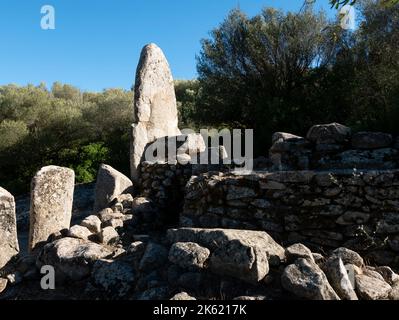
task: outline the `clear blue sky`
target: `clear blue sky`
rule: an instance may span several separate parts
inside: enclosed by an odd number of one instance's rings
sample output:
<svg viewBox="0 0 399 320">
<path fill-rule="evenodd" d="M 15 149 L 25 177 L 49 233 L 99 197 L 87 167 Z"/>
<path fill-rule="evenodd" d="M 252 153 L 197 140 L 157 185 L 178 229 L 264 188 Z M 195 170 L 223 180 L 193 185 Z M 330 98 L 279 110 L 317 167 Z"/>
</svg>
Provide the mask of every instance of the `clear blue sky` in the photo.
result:
<svg viewBox="0 0 399 320">
<path fill-rule="evenodd" d="M 29 83 L 38 84 L 44 81 L 49 87 L 55 81 L 76 85 L 81 89 L 97 91 L 116 87 L 129 89 L 134 81 L 135 71 L 141 49 L 146 43 L 155 42 L 163 49 L 169 61 L 175 79 L 190 79 L 196 77 L 196 65 L 195 56 L 200 50 L 200 39 L 208 36 L 210 30 L 217 26 L 226 16 L 228 12 L 239 4 L 241 9 L 251 16 L 257 14 L 265 5 L 292 11 L 299 10 L 304 0 L 123 0 L 0 0 L 0 85 L 11 83 L 22 85 Z M 56 30 L 41 30 L 40 25 L 41 15 L 40 8 L 47 4 L 54 6 L 56 13 Z M 332 17 L 336 12 L 328 6 L 328 0 L 318 0 L 317 8 L 323 7 Z"/>
</svg>

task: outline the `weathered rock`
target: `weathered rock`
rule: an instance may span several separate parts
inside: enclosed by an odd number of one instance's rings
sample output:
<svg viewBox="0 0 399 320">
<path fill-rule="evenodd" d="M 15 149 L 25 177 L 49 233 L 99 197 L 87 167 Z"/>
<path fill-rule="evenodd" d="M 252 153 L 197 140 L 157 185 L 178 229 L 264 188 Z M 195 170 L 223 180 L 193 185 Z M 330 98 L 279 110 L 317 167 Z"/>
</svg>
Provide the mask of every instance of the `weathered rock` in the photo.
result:
<svg viewBox="0 0 399 320">
<path fill-rule="evenodd" d="M 191 156 L 196 157 L 196 155 L 205 151 L 206 147 L 204 140 L 201 134 L 190 133 L 177 136 L 164 136 L 155 140 L 147 146 L 148 150 L 154 151 L 158 150 L 156 158 L 154 157 L 153 161 L 162 162 L 175 163 L 176 159 L 180 163 L 185 164 L 192 160 Z M 183 159 L 188 160 L 183 162 L 178 160 L 182 160 Z"/>
<path fill-rule="evenodd" d="M 358 300 L 357 296 L 352 285 L 352 283 L 349 277 L 346 269 L 341 258 L 334 256 L 327 260 L 325 265 L 326 273 L 328 279 L 331 285 L 342 300 Z"/>
<path fill-rule="evenodd" d="M 76 281 L 81 280 L 90 275 L 91 268 L 95 261 L 106 258 L 112 254 L 112 251 L 106 247 L 95 243 L 80 239 L 70 238 L 63 238 L 52 243 L 45 245 L 38 258 L 38 266 L 46 265 L 50 265 L 54 267 L 57 274 L 61 275 L 61 277 L 65 276 L 70 279 Z"/>
<path fill-rule="evenodd" d="M 390 267 L 386 266 L 379 266 L 381 267 L 376 267 L 375 270 L 380 274 L 381 274 L 384 279 L 388 284 L 392 285 L 397 282 L 399 281 L 399 275 L 394 272 Z"/>
<path fill-rule="evenodd" d="M 195 300 L 197 299 L 191 296 L 187 293 L 186 292 L 182 292 L 180 293 L 179 293 L 173 296 L 170 300 Z"/>
<path fill-rule="evenodd" d="M 68 232 L 68 236 L 72 238 L 76 238 L 81 239 L 88 240 L 89 238 L 93 233 L 87 228 L 79 225 L 75 225 L 70 228 Z"/>
<path fill-rule="evenodd" d="M 103 229 L 102 230 L 99 235 L 99 239 L 101 243 L 109 245 L 117 243 L 119 240 L 119 236 L 118 232 L 112 227 L 110 226 Z"/>
<path fill-rule="evenodd" d="M 166 248 L 158 244 L 150 242 L 147 246 L 143 256 L 140 262 L 139 269 L 142 271 L 149 271 L 154 270 L 164 265 L 168 258 L 168 252 Z"/>
<path fill-rule="evenodd" d="M 339 298 L 329 283 L 326 276 L 320 268 L 315 263 L 308 259 L 298 259 L 295 263 L 286 267 L 281 278 L 283 288 L 299 297 L 314 300 L 339 300 Z"/>
<path fill-rule="evenodd" d="M 277 132 L 272 135 L 272 144 L 273 144 L 280 140 L 285 142 L 288 141 L 302 141 L 306 140 L 302 137 L 288 133 L 282 132 Z"/>
<path fill-rule="evenodd" d="M 352 137 L 352 146 L 357 149 L 371 149 L 384 148 L 388 147 L 392 144 L 393 140 L 392 135 L 384 133 L 378 132 L 361 132 L 354 134 Z"/>
<path fill-rule="evenodd" d="M 363 275 L 380 280 L 380 281 L 385 282 L 385 280 L 383 276 L 379 273 L 373 268 L 373 267 L 367 266 L 363 269 Z"/>
<path fill-rule="evenodd" d="M 364 266 L 364 262 L 362 257 L 357 253 L 356 252 L 346 248 L 338 248 L 332 252 L 331 257 L 333 256 L 341 258 L 345 266 L 347 264 L 352 264 L 357 266 L 358 267 L 362 268 Z"/>
<path fill-rule="evenodd" d="M 4 278 L 0 278 L 0 294 L 5 291 L 5 290 L 7 287 L 8 280 Z"/>
<path fill-rule="evenodd" d="M 232 300 L 243 301 L 260 301 L 267 300 L 267 297 L 265 296 L 238 296 L 240 297 L 236 297 Z"/>
<path fill-rule="evenodd" d="M 0 270 L 15 256 L 19 253 L 19 246 L 17 236 L 16 216 L 15 209 L 15 203 L 14 198 L 9 192 L 4 189 L 0 187 Z"/>
<path fill-rule="evenodd" d="M 255 283 L 261 281 L 267 274 L 269 270 L 269 265 L 277 265 L 285 259 L 285 250 L 272 239 L 267 233 L 259 231 L 216 229 L 205 229 L 184 228 L 168 230 L 167 235 L 170 242 L 194 242 L 210 249 L 212 253 L 210 259 L 210 270 L 218 274 L 229 275 L 248 282 Z"/>
<path fill-rule="evenodd" d="M 399 300 L 399 282 L 397 282 L 392 285 L 392 289 L 389 294 L 389 299 L 392 300 L 397 300 L 395 301 Z"/>
<path fill-rule="evenodd" d="M 356 283 L 356 291 L 360 298 L 367 300 L 377 300 L 384 299 L 388 297 L 391 290 L 391 286 L 384 281 L 382 281 L 376 278 L 370 277 L 366 275 L 355 275 Z"/>
<path fill-rule="evenodd" d="M 228 190 L 226 199 L 229 201 L 230 200 L 236 200 L 254 197 L 256 196 L 256 191 L 251 188 L 246 187 L 230 186 L 230 187 Z"/>
<path fill-rule="evenodd" d="M 132 208 L 134 213 L 144 215 L 153 213 L 155 209 L 154 210 L 154 205 L 151 199 L 150 199 L 143 197 L 138 197 L 133 200 Z"/>
<path fill-rule="evenodd" d="M 290 263 L 294 262 L 299 258 L 309 259 L 314 262 L 314 259 L 311 250 L 302 244 L 298 243 L 297 243 L 286 248 L 285 253 L 287 258 L 287 262 Z"/>
<path fill-rule="evenodd" d="M 111 227 L 115 229 L 120 228 L 122 228 L 124 225 L 123 219 L 119 218 L 113 218 L 106 221 L 107 222 L 102 223 L 102 227 L 107 228 L 107 227 Z"/>
<path fill-rule="evenodd" d="M 95 262 L 93 267 L 92 276 L 93 282 L 103 290 L 105 290 L 107 293 L 117 297 L 124 297 L 131 289 L 135 280 L 135 274 L 132 266 L 124 262 L 119 261 L 109 260 L 102 259 Z"/>
<path fill-rule="evenodd" d="M 41 169 L 35 176 L 32 181 L 31 190 L 30 228 L 29 237 L 29 249 L 32 250 L 46 242 L 51 234 L 56 233 L 65 229 L 69 229 L 71 220 L 75 175 L 73 170 L 66 168 L 53 166 L 49 166 Z"/>
<path fill-rule="evenodd" d="M 108 207 L 109 203 L 116 197 L 122 194 L 132 192 L 133 185 L 131 180 L 121 173 L 108 165 L 102 164 L 99 169 L 97 176 L 95 191 L 95 198 L 94 211 L 98 212 Z"/>
<path fill-rule="evenodd" d="M 208 259 L 210 255 L 210 251 L 206 248 L 198 245 L 198 244 L 190 242 L 179 242 L 172 245 L 169 252 L 169 261 L 178 265 L 183 268 L 188 268 L 201 269 L 205 267 L 204 265 Z"/>
<path fill-rule="evenodd" d="M 81 222 L 81 226 L 85 227 L 91 231 L 93 233 L 99 233 L 101 230 L 101 222 L 100 218 L 95 215 L 91 215 L 87 217 Z"/>
<path fill-rule="evenodd" d="M 311 128 L 310 129 L 307 134 L 307 139 L 318 144 L 337 144 L 345 142 L 348 140 L 351 134 L 351 129 L 345 126 L 338 123 L 332 123 L 330 124 L 320 125 L 316 125 Z"/>
<path fill-rule="evenodd" d="M 326 261 L 326 258 L 322 255 L 318 253 L 312 253 L 312 256 L 314 261 L 319 267 L 323 269 Z"/>
<path fill-rule="evenodd" d="M 143 160 L 144 152 L 148 144 L 159 138 L 167 136 L 177 136 L 181 134 L 178 128 L 178 117 L 173 78 L 167 61 L 161 49 L 154 44 L 149 44 L 143 48 L 137 70 L 135 83 L 134 112 L 135 123 L 132 128 L 131 155 L 131 173 L 133 180 L 137 179 L 139 175 L 138 167 Z"/>
</svg>

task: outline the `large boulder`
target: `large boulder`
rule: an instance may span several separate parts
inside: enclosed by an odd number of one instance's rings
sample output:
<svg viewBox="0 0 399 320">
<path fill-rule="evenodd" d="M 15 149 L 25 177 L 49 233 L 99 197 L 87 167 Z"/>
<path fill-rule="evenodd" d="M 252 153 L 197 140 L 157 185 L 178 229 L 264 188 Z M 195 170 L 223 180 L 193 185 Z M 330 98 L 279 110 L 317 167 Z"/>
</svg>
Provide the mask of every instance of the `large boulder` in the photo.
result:
<svg viewBox="0 0 399 320">
<path fill-rule="evenodd" d="M 102 259 L 96 261 L 93 266 L 92 277 L 94 284 L 99 287 L 109 295 L 112 297 L 123 297 L 131 290 L 135 280 L 135 275 L 133 267 L 129 264 L 125 262 L 116 260 L 110 260 Z"/>
<path fill-rule="evenodd" d="M 361 132 L 354 134 L 352 138 L 352 145 L 354 148 L 361 149 L 371 149 L 384 148 L 388 147 L 393 143 L 393 139 L 392 135 L 384 133 L 378 132 Z"/>
<path fill-rule="evenodd" d="M 15 209 L 15 204 L 14 197 L 6 190 L 0 187 L 0 270 L 15 256 L 19 253 L 19 246 L 17 236 L 16 216 Z"/>
<path fill-rule="evenodd" d="M 128 193 L 133 191 L 132 189 L 133 185 L 132 181 L 124 175 L 110 166 L 103 164 L 100 167 L 98 172 L 95 190 L 95 198 L 94 211 L 98 212 L 108 207 L 109 203 L 116 197 L 124 193 Z"/>
<path fill-rule="evenodd" d="M 347 142 L 351 135 L 351 129 L 345 126 L 338 123 L 330 123 L 332 124 L 316 125 L 311 127 L 307 134 L 307 139 L 317 144 L 339 144 Z"/>
<path fill-rule="evenodd" d="M 69 229 L 71 220 L 75 177 L 74 171 L 70 169 L 56 166 L 49 166 L 41 169 L 35 176 L 32 181 L 31 188 L 30 227 L 29 240 L 29 249 L 32 250 L 48 241 L 49 236 L 62 230 Z"/>
<path fill-rule="evenodd" d="M 134 123 L 132 127 L 131 152 L 131 173 L 133 180 L 137 180 L 139 175 L 138 168 L 143 159 L 144 151 L 148 144 L 159 138 L 167 136 L 179 136 L 181 133 L 178 127 L 178 118 L 177 105 L 172 74 L 168 63 L 161 49 L 156 44 L 149 44 L 143 48 L 136 73 L 134 103 Z"/>
<path fill-rule="evenodd" d="M 328 281 L 326 276 L 317 264 L 309 259 L 301 259 L 303 258 L 297 260 L 294 264 L 287 266 L 284 271 L 281 278 L 281 282 L 284 289 L 294 294 L 298 297 L 313 300 L 339 300 L 338 296 Z"/>
<path fill-rule="evenodd" d="M 256 283 L 262 280 L 269 273 L 269 263 L 276 266 L 285 259 L 285 250 L 272 239 L 267 233 L 260 231 L 217 229 L 208 229 L 183 228 L 179 229 L 170 229 L 167 233 L 168 240 L 172 243 L 181 242 L 193 242 L 210 249 L 211 253 L 209 264 L 210 270 L 216 274 L 227 275 L 252 283 Z"/>
<path fill-rule="evenodd" d="M 54 267 L 57 275 L 64 279 L 65 277 L 74 281 L 79 281 L 90 275 L 92 266 L 96 260 L 108 258 L 113 253 L 112 250 L 106 247 L 86 240 L 71 238 L 63 238 L 44 246 L 38 257 L 38 265 L 50 265 Z"/>
<path fill-rule="evenodd" d="M 360 298 L 367 300 L 374 300 L 387 299 L 392 289 L 391 286 L 381 279 L 363 274 L 363 275 L 355 275 L 356 283 L 356 290 Z"/>
<path fill-rule="evenodd" d="M 178 265 L 183 268 L 197 269 L 201 269 L 205 267 L 206 262 L 210 255 L 209 249 L 202 247 L 195 243 L 189 242 L 179 242 L 172 245 L 169 252 L 169 261 L 173 263 Z"/>
</svg>

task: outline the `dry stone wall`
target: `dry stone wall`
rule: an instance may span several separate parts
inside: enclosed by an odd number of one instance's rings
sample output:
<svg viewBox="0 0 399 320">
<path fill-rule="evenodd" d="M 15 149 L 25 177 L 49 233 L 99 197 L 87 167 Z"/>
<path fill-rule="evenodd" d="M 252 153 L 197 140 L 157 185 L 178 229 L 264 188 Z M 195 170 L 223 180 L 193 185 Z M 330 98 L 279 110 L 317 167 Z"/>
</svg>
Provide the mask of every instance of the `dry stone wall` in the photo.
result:
<svg viewBox="0 0 399 320">
<path fill-rule="evenodd" d="M 364 253 L 372 260 L 387 264 L 398 263 L 397 254 L 399 250 L 399 170 L 370 171 L 342 170 L 325 172 L 303 171 L 259 173 L 248 175 L 236 175 L 232 173 L 205 174 L 192 177 L 186 187 L 184 209 L 180 217 L 180 225 L 186 227 L 224 228 L 265 230 L 281 243 L 288 244 L 299 242 L 304 243 L 313 248 L 336 248 L 342 246 Z"/>
<path fill-rule="evenodd" d="M 181 164 L 177 162 L 172 163 L 162 162 L 157 162 L 153 163 L 145 161 L 141 163 L 140 170 L 141 171 L 140 176 L 138 192 L 144 197 L 151 199 L 158 207 L 162 211 L 167 211 L 166 214 L 175 216 L 176 218 L 183 208 L 185 188 L 192 176 L 208 172 L 224 172 L 228 171 L 228 167 L 223 165 L 204 165 L 187 163 L 189 164 Z"/>
</svg>

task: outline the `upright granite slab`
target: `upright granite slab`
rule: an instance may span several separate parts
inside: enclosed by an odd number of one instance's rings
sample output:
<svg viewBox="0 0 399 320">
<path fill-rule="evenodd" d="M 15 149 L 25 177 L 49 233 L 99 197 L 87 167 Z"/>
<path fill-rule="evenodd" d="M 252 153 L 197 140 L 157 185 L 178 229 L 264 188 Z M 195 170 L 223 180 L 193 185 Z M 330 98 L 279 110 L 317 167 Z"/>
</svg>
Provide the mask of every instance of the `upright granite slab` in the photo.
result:
<svg viewBox="0 0 399 320">
<path fill-rule="evenodd" d="M 134 124 L 132 125 L 131 152 L 130 159 L 132 180 L 137 181 L 139 174 L 138 168 L 143 158 L 146 146 L 157 139 L 167 136 L 177 136 L 181 134 L 178 125 L 178 118 L 177 105 L 172 74 L 168 63 L 161 49 L 156 44 L 149 44 L 143 48 L 137 70 L 135 83 L 134 114 Z"/>
<path fill-rule="evenodd" d="M 17 236 L 16 216 L 15 211 L 15 204 L 14 197 L 6 190 L 0 187 L 0 270 L 5 267 L 12 258 L 19 253 L 19 248 Z"/>
<path fill-rule="evenodd" d="M 73 170 L 66 168 L 54 166 L 49 166 L 41 169 L 35 176 L 32 181 L 31 188 L 30 226 L 29 241 L 29 250 L 31 251 L 44 242 L 48 240 L 49 236 L 64 229 L 69 229 L 72 215 L 73 193 L 74 189 L 75 175 Z"/>
</svg>

